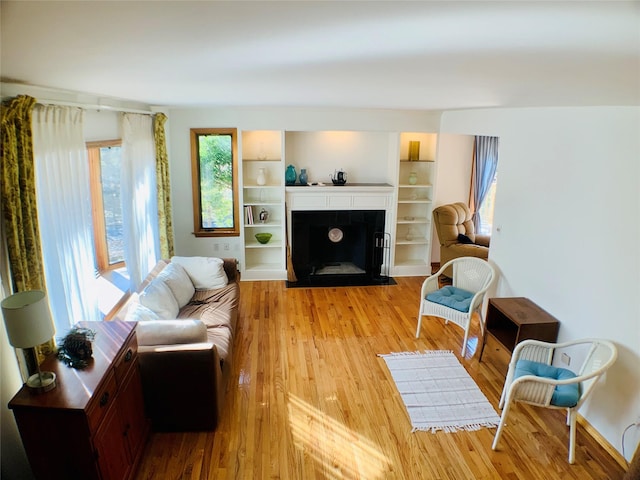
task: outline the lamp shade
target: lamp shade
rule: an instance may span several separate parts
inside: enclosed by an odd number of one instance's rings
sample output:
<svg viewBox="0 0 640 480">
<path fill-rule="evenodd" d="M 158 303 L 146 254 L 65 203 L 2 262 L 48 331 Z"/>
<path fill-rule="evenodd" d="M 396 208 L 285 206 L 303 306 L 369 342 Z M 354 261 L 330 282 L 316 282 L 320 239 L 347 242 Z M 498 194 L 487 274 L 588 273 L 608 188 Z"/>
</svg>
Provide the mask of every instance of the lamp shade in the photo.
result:
<svg viewBox="0 0 640 480">
<path fill-rule="evenodd" d="M 39 290 L 34 290 L 16 293 L 4 299 L 1 303 L 2 310 L 9 342 L 13 347 L 25 349 L 34 347 L 51 339 L 55 333 L 55 330 L 48 306 L 46 292 Z"/>
</svg>

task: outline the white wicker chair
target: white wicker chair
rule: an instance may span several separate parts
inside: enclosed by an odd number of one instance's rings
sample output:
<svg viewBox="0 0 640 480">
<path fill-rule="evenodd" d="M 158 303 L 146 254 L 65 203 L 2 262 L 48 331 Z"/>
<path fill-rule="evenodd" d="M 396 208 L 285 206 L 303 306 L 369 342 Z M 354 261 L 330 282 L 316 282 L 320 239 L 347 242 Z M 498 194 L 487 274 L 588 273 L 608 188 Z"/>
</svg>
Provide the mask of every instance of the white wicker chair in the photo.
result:
<svg viewBox="0 0 640 480">
<path fill-rule="evenodd" d="M 484 322 L 481 311 L 484 298 L 487 291 L 495 277 L 495 270 L 487 261 L 473 257 L 458 257 L 447 262 L 434 274 L 426 279 L 422 285 L 420 306 L 416 334 L 416 338 L 419 338 L 423 316 L 431 316 L 444 318 L 447 322 L 451 321 L 465 330 L 461 356 L 465 355 L 470 324 L 473 313 L 477 311 L 480 316 L 480 324 L 482 333 L 484 334 Z M 452 286 L 465 290 L 474 294 L 470 304 L 468 310 L 463 312 L 447 306 L 427 300 L 427 295 L 439 290 L 438 278 L 450 265 L 453 269 Z"/>
<path fill-rule="evenodd" d="M 573 465 L 575 458 L 576 415 L 578 410 L 592 391 L 598 380 L 615 361 L 617 357 L 617 350 L 614 344 L 609 341 L 596 339 L 584 339 L 563 343 L 550 343 L 534 340 L 525 340 L 517 345 L 512 355 L 499 406 L 504 407 L 499 425 L 494 438 L 492 449 L 496 451 L 512 402 L 521 402 L 542 407 L 556 409 L 567 409 L 567 424 L 570 429 L 568 462 Z M 575 378 L 563 380 L 558 380 L 530 375 L 525 375 L 514 379 L 514 375 L 516 364 L 520 359 L 551 365 L 555 350 L 580 346 L 588 350 L 581 366 L 577 369 Z M 576 405 L 572 407 L 556 406 L 551 404 L 552 396 L 557 385 L 580 384 L 578 401 Z"/>
</svg>

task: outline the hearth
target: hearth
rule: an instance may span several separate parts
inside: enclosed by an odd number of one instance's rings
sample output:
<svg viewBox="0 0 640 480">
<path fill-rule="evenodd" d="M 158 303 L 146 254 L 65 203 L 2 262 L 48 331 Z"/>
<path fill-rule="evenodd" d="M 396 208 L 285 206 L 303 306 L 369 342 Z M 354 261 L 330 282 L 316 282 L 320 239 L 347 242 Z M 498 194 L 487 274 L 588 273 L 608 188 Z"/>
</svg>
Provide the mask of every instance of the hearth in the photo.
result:
<svg viewBox="0 0 640 480">
<path fill-rule="evenodd" d="M 291 281 L 288 286 L 331 286 L 370 285 L 396 283 L 382 270 L 385 263 L 385 255 L 388 250 L 388 240 L 384 234 L 385 220 L 385 210 L 312 210 L 310 211 L 295 211 L 291 212 L 292 232 L 292 262 L 298 281 L 293 285 Z"/>
</svg>

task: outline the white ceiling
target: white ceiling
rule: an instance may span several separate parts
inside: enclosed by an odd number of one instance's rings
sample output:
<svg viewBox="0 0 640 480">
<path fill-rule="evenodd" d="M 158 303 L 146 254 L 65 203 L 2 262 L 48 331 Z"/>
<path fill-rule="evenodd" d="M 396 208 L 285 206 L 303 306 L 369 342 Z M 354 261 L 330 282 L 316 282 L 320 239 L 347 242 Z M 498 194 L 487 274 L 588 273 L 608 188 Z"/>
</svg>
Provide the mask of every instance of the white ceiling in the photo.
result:
<svg viewBox="0 0 640 480">
<path fill-rule="evenodd" d="M 482 107 L 612 105 L 640 105 L 640 2 L 537 2 L 319 1 L 254 2 L 238 1 L 45 2 L 1 0 L 1 73 L 3 82 L 18 82 L 167 106 L 286 106 L 406 109 L 449 109 Z"/>
</svg>

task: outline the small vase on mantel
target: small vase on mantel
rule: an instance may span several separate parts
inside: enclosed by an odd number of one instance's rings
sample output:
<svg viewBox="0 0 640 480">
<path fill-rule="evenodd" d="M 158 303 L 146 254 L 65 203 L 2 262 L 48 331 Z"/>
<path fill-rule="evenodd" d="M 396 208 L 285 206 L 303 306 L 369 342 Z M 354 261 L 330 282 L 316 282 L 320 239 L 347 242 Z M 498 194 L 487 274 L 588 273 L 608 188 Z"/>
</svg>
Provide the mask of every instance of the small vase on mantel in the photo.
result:
<svg viewBox="0 0 640 480">
<path fill-rule="evenodd" d="M 266 172 L 265 168 L 259 168 L 258 170 L 258 174 L 256 180 L 257 185 L 262 186 L 266 184 Z"/>
<path fill-rule="evenodd" d="M 302 185 L 307 185 L 308 181 L 307 173 L 305 168 L 302 168 L 300 172 L 299 179 L 299 183 Z"/>
<path fill-rule="evenodd" d="M 285 173 L 285 181 L 286 185 L 294 185 L 296 181 L 297 177 L 297 175 L 296 170 L 294 165 L 288 165 L 288 166 Z"/>
</svg>

